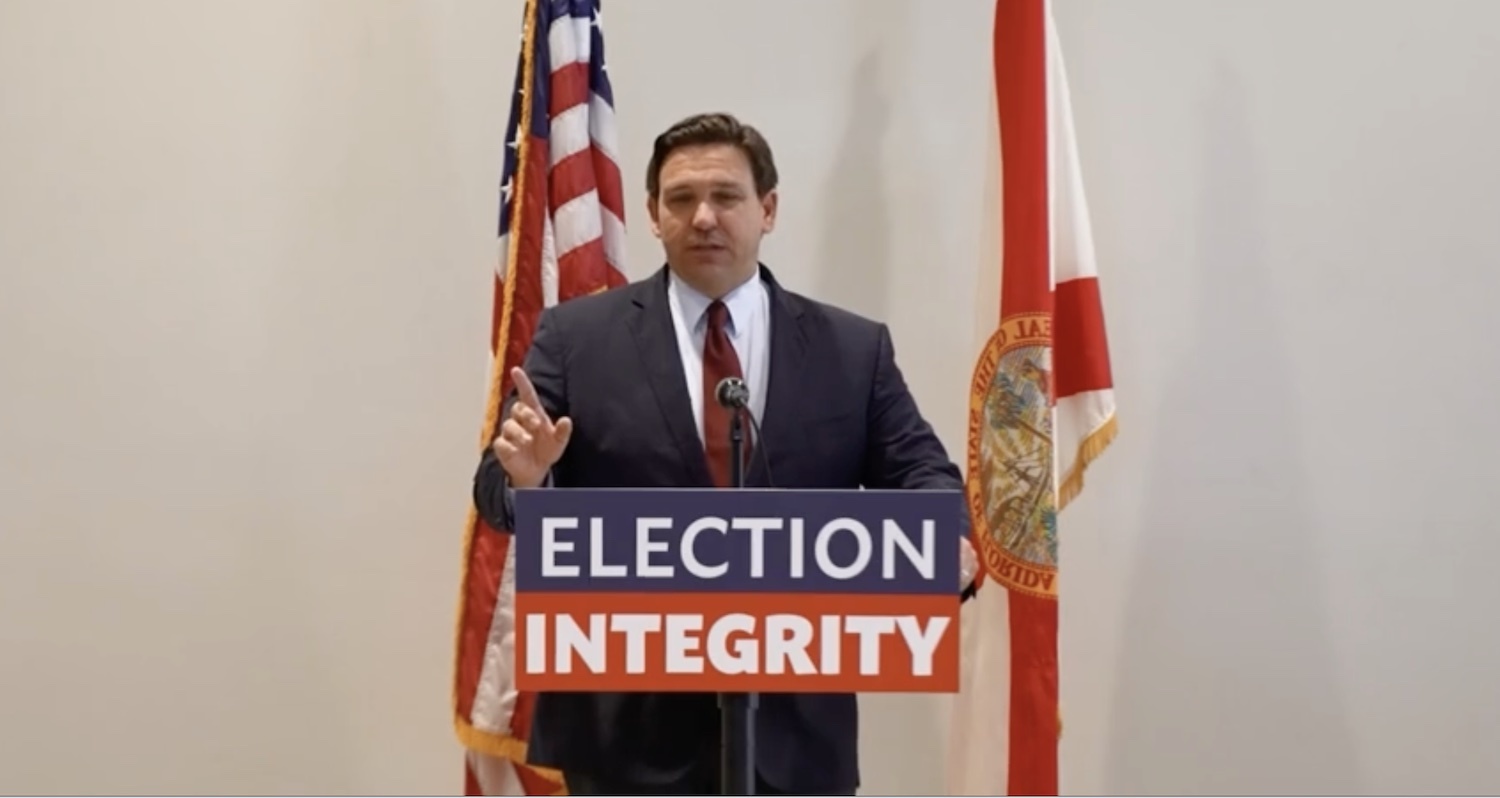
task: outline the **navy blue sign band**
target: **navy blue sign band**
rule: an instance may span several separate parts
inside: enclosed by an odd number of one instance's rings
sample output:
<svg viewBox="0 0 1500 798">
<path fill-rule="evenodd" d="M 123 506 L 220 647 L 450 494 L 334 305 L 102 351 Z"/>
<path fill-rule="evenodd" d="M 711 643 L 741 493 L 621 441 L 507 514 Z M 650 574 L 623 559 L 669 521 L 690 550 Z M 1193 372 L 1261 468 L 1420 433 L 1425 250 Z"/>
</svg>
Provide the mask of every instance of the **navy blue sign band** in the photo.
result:
<svg viewBox="0 0 1500 798">
<path fill-rule="evenodd" d="M 967 532 L 963 494 L 958 491 L 863 491 L 537 489 L 516 492 L 516 586 L 519 591 L 573 592 L 580 591 L 958 594 L 960 539 Z"/>
</svg>

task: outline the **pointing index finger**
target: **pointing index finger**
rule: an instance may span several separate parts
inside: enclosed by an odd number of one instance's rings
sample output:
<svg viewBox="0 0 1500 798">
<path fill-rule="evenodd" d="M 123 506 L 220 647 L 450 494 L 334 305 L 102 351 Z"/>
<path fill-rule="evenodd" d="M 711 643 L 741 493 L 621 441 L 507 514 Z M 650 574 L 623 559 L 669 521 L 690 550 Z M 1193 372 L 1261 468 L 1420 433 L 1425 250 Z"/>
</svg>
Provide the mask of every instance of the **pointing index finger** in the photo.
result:
<svg viewBox="0 0 1500 798">
<path fill-rule="evenodd" d="M 517 367 L 512 369 L 512 377 L 516 387 L 520 401 L 531 408 L 543 418 L 549 418 L 542 405 L 534 386 L 521 368 Z"/>
</svg>

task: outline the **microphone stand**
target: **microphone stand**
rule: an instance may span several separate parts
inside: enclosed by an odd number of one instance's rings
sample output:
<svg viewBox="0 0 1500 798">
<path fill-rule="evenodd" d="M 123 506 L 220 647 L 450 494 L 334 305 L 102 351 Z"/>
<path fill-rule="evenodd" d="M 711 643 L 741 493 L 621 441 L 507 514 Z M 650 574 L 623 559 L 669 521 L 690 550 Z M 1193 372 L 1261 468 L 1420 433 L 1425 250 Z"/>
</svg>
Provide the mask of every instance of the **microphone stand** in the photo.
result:
<svg viewBox="0 0 1500 798">
<path fill-rule="evenodd" d="M 754 693 L 721 693 L 719 697 L 721 716 L 721 795 L 755 795 L 755 716 L 758 705 L 758 696 Z M 731 449 L 730 484 L 735 489 L 744 489 L 743 449 L 744 430 L 741 414 L 747 410 L 740 407 L 731 407 L 730 438 Z"/>
</svg>

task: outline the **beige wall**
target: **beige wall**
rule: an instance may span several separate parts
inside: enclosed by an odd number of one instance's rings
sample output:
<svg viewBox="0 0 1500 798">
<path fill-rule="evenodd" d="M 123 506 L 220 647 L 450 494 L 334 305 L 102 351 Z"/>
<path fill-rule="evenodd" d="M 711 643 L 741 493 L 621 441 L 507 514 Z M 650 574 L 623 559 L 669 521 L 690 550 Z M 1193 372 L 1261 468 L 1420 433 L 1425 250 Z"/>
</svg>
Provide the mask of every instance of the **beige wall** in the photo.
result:
<svg viewBox="0 0 1500 798">
<path fill-rule="evenodd" d="M 460 535 L 482 404 L 499 153 L 517 42 L 520 3 L 481 0 L 0 0 L 0 790 L 15 792 L 457 792 L 461 756 L 448 728 L 449 665 Z M 1493 455 L 1500 441 L 1492 309 L 1500 254 L 1500 4 L 1470 2 L 1058 0 L 1111 325 L 1124 431 L 1065 524 L 1063 785 L 1068 792 L 1474 792 L 1500 784 L 1500 653 Z M 977 273 L 986 250 L 990 0 L 636 1 L 606 3 L 605 19 L 630 195 L 631 274 L 641 277 L 659 262 L 639 208 L 649 138 L 682 114 L 725 107 L 764 127 L 785 176 L 781 223 L 765 255 L 788 284 L 889 321 L 917 396 L 954 452 L 961 451 Z M 916 695 L 865 702 L 866 793 L 940 790 L 945 701 Z"/>
</svg>

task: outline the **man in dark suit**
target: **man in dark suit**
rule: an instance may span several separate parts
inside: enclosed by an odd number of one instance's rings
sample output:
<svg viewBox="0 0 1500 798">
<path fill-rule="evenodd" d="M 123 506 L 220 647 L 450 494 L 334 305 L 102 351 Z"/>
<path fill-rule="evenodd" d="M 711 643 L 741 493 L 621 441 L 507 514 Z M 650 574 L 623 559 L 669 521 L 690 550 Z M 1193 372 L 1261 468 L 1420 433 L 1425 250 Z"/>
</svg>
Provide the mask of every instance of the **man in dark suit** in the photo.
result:
<svg viewBox="0 0 1500 798">
<path fill-rule="evenodd" d="M 786 291 L 758 260 L 760 239 L 775 226 L 777 175 L 770 148 L 756 130 L 723 113 L 689 117 L 658 136 L 647 171 L 648 207 L 653 231 L 663 243 L 668 265 L 645 281 L 557 305 L 542 314 L 499 433 L 477 469 L 474 501 L 494 528 L 512 529 L 512 489 L 535 487 L 710 487 L 728 482 L 727 412 L 714 401 L 715 385 L 726 376 L 741 376 L 750 392 L 750 412 L 761 422 L 745 476 L 748 486 L 818 489 L 962 489 L 961 476 L 906 388 L 886 326 Z M 571 794 L 710 794 L 718 792 L 719 715 L 712 694 L 621 694 L 547 693 L 536 699 L 528 761 L 563 771 Z M 856 698 L 846 694 L 762 695 L 757 718 L 757 792 L 853 795 L 858 784 Z M 967 585 L 977 567 L 965 542 L 963 578 Z"/>
</svg>

